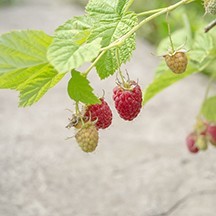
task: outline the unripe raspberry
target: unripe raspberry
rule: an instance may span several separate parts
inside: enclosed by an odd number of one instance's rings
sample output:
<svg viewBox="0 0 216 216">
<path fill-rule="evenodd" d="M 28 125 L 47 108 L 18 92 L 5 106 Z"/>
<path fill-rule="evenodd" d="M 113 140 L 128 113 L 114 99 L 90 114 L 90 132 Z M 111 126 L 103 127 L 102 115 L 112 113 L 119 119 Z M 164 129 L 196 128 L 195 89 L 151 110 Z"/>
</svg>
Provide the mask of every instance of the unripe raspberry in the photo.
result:
<svg viewBox="0 0 216 216">
<path fill-rule="evenodd" d="M 173 53 L 170 53 L 163 56 L 165 59 L 165 61 L 167 65 L 170 69 L 173 72 L 177 74 L 181 74 L 181 73 L 185 72 L 185 71 L 187 67 L 188 62 L 186 54 L 186 52 L 182 50 L 182 51 L 180 50 Z"/>
<path fill-rule="evenodd" d="M 76 133 L 75 137 L 77 142 L 81 148 L 84 152 L 93 152 L 96 148 L 98 143 L 99 137 L 98 132 L 93 122 L 88 122 L 84 124 L 80 130 Z"/>
<path fill-rule="evenodd" d="M 110 126 L 112 122 L 112 112 L 109 106 L 105 100 L 103 99 L 105 98 L 100 98 L 101 102 L 101 104 L 99 104 L 91 105 L 86 108 L 84 116 L 85 116 L 87 120 L 96 121 L 96 125 L 97 129 L 104 129 Z"/>
<path fill-rule="evenodd" d="M 199 149 L 197 148 L 195 144 L 197 139 L 197 136 L 195 132 L 193 132 L 189 134 L 186 139 L 186 143 L 189 151 L 192 153 L 198 153 Z"/>
<path fill-rule="evenodd" d="M 216 146 L 216 125 L 209 125 L 207 129 L 207 136 L 209 140 L 212 145 Z"/>
<path fill-rule="evenodd" d="M 208 127 L 208 123 L 202 119 L 198 118 L 197 119 L 195 126 L 195 130 L 197 133 L 198 134 L 206 135 L 207 127 Z"/>
<path fill-rule="evenodd" d="M 124 86 L 120 85 L 116 86 L 113 90 L 113 98 L 115 103 L 115 107 L 117 111 L 121 118 L 122 118 L 125 120 L 132 121 L 140 112 L 142 105 L 142 92 L 140 86 L 134 81 L 130 81 Z"/>
<path fill-rule="evenodd" d="M 203 151 L 207 150 L 208 146 L 208 142 L 206 136 L 201 134 L 197 137 L 196 143 L 195 144 L 198 149 Z"/>
<path fill-rule="evenodd" d="M 204 0 L 204 2 L 205 12 L 213 15 L 216 15 L 216 0 Z"/>
</svg>

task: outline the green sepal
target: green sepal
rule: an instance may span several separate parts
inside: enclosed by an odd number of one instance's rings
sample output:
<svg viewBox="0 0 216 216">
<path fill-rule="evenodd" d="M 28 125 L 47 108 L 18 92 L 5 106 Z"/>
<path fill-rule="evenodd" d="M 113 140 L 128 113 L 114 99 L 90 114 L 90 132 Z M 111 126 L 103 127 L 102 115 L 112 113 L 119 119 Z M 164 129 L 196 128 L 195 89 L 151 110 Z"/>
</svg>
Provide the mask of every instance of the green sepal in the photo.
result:
<svg viewBox="0 0 216 216">
<path fill-rule="evenodd" d="M 101 102 L 97 96 L 93 93 L 93 89 L 90 85 L 89 80 L 85 77 L 79 72 L 75 70 L 72 70 L 71 75 L 72 73 L 72 77 L 69 81 L 67 90 L 70 97 L 72 99 L 76 102 L 81 102 L 88 105 L 93 104 L 100 104 Z"/>
</svg>

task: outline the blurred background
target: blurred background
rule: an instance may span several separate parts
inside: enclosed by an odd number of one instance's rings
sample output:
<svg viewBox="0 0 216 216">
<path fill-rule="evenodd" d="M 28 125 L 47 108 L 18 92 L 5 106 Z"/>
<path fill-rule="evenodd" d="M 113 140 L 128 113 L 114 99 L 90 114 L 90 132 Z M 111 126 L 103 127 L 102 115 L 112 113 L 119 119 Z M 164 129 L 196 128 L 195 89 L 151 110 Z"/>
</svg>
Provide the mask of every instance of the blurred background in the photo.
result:
<svg viewBox="0 0 216 216">
<path fill-rule="evenodd" d="M 198 0 L 193 3 L 188 5 L 187 7 L 182 7 L 178 9 L 171 13 L 171 17 L 169 21 L 171 26 L 175 26 L 175 30 L 183 28 L 186 23 L 182 21 L 187 17 L 191 24 L 194 31 L 200 28 L 200 22 L 203 23 L 203 16 L 204 12 L 202 0 Z M 158 44 L 163 38 L 167 37 L 167 24 L 166 19 L 161 19 L 161 17 L 158 17 L 147 24 L 143 26 L 143 28 L 139 31 L 139 35 L 142 36 L 152 44 Z M 168 0 L 160 1 L 144 0 L 146 1 L 140 0 L 135 0 L 132 6 L 132 10 L 138 13 L 141 12 L 158 8 L 166 7 L 167 5 L 172 4 L 178 2 L 178 0 Z M 55 1 L 47 0 L 52 4 L 64 4 L 66 3 L 84 8 L 88 1 L 89 0 L 53 0 Z M 25 4 L 31 2 L 35 2 L 31 0 L 0 0 L 0 6 L 19 4 Z M 206 21 L 211 20 L 211 17 L 206 16 L 205 19 Z M 46 4 L 47 1 L 38 0 L 42 4 Z M 154 32 L 157 31 L 157 34 Z"/>
<path fill-rule="evenodd" d="M 97 94 L 101 96 L 103 88 L 106 93 L 105 97 L 113 111 L 113 125 L 108 129 L 100 132 L 100 140 L 97 150 L 91 154 L 82 153 L 74 139 L 65 140 L 65 138 L 73 135 L 75 131 L 65 129 L 71 114 L 65 108 L 73 109 L 73 103 L 67 95 L 67 84 L 69 76 L 65 77 L 55 88 L 50 90 L 37 104 L 27 108 L 18 108 L 18 93 L 7 90 L 0 90 L 0 174 L 0 216 L 163 216 L 215 216 L 216 178 L 215 149 L 210 147 L 208 151 L 194 155 L 188 153 L 185 143 L 185 138 L 192 129 L 204 95 L 205 88 L 208 82 L 207 77 L 201 74 L 193 75 L 167 89 L 158 95 L 144 107 L 140 115 L 132 122 L 125 122 L 119 117 L 114 109 L 112 98 L 112 90 L 115 85 L 115 76 L 99 82 L 95 73 L 91 73 L 90 78 Z M 40 29 L 52 35 L 56 27 L 72 17 L 84 14 L 84 6 L 87 1 L 69 0 L 9 0 L 0 0 L 0 33 L 21 29 Z M 141 29 L 137 41 L 137 47 L 130 62 L 122 67 L 128 70 L 132 79 L 139 79 L 139 83 L 143 88 L 151 82 L 160 59 L 153 54 L 162 39 L 167 36 L 167 26 L 164 17 L 159 17 Z M 181 20 L 193 20 L 192 25 L 194 31 L 203 24 L 203 16 L 204 10 L 199 0 L 185 8 L 181 7 L 171 14 L 170 23 L 173 31 L 180 29 L 186 24 Z M 136 0 L 132 8 L 138 12 L 166 6 L 177 1 Z"/>
</svg>

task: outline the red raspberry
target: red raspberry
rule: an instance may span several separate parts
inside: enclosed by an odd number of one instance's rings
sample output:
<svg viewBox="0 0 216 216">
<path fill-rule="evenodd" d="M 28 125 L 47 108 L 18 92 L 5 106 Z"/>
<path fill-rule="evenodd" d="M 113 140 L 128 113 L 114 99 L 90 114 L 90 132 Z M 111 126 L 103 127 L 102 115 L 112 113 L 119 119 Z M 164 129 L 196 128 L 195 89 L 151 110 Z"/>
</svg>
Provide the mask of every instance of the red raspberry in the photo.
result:
<svg viewBox="0 0 216 216">
<path fill-rule="evenodd" d="M 121 118 L 122 118 L 129 121 L 133 120 L 140 112 L 142 105 L 142 92 L 140 87 L 135 81 L 131 81 L 128 83 L 126 88 L 119 85 L 114 88 L 113 91 L 113 98 L 115 103 L 115 107 L 117 110 Z"/>
<path fill-rule="evenodd" d="M 86 120 L 96 121 L 96 123 L 95 125 L 97 129 L 104 129 L 110 126 L 112 122 L 112 112 L 109 106 L 105 100 L 103 99 L 105 98 L 100 98 L 101 102 L 101 104 L 99 104 L 91 105 L 87 107 L 84 115 L 86 118 Z"/>
<path fill-rule="evenodd" d="M 208 138 L 209 138 L 210 143 L 215 146 L 216 146 L 216 125 L 208 125 L 207 132 L 208 133 L 206 133 Z"/>
<path fill-rule="evenodd" d="M 198 153 L 199 149 L 197 148 L 195 144 L 197 139 L 197 136 L 195 132 L 193 132 L 189 134 L 186 139 L 186 143 L 189 151 L 192 153 Z"/>
</svg>

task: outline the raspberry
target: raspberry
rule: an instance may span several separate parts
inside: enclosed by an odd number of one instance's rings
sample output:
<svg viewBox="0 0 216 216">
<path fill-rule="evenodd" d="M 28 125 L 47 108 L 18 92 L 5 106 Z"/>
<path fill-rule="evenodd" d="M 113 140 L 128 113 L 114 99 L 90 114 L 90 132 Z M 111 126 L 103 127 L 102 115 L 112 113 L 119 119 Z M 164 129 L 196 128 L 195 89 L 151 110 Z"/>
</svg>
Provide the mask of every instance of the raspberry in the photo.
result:
<svg viewBox="0 0 216 216">
<path fill-rule="evenodd" d="M 197 139 L 197 136 L 195 132 L 193 132 L 189 134 L 186 139 L 186 143 L 189 151 L 192 153 L 198 153 L 199 149 L 197 148 L 195 144 Z"/>
<path fill-rule="evenodd" d="M 180 50 L 173 53 L 170 53 L 163 56 L 165 59 L 165 61 L 167 65 L 171 70 L 173 72 L 177 74 L 181 74 L 181 73 L 185 72 L 187 65 L 188 62 L 186 54 L 184 50 Z"/>
<path fill-rule="evenodd" d="M 216 13 L 216 0 L 204 0 L 204 2 L 205 12 L 210 14 L 215 15 Z"/>
<path fill-rule="evenodd" d="M 207 122 L 202 119 L 198 118 L 197 117 L 196 126 L 195 124 L 195 129 L 198 134 L 206 135 L 207 128 L 208 126 Z"/>
<path fill-rule="evenodd" d="M 208 146 L 208 142 L 206 136 L 202 134 L 201 134 L 197 137 L 196 144 L 195 142 L 196 147 L 200 150 L 207 150 Z"/>
<path fill-rule="evenodd" d="M 208 125 L 207 132 L 208 133 L 206 133 L 209 140 L 212 145 L 216 146 L 216 125 Z"/>
<path fill-rule="evenodd" d="M 84 152 L 92 152 L 96 149 L 98 142 L 99 137 L 98 132 L 95 125 L 91 122 L 88 122 L 84 124 L 80 130 L 76 133 L 75 137 L 77 142 L 81 148 Z"/>
<path fill-rule="evenodd" d="M 113 90 L 113 98 L 115 103 L 115 107 L 117 110 L 121 118 L 122 118 L 129 121 L 133 120 L 140 112 L 142 105 L 142 92 L 140 86 L 134 81 L 130 81 L 124 85 L 124 87 L 120 85 L 116 86 Z"/>
<path fill-rule="evenodd" d="M 84 116 L 85 116 L 87 120 L 96 121 L 96 125 L 97 129 L 104 129 L 110 126 L 112 122 L 112 112 L 109 106 L 105 100 L 103 99 L 105 98 L 100 98 L 101 102 L 101 104 L 97 104 L 88 106 L 86 109 Z"/>
</svg>

